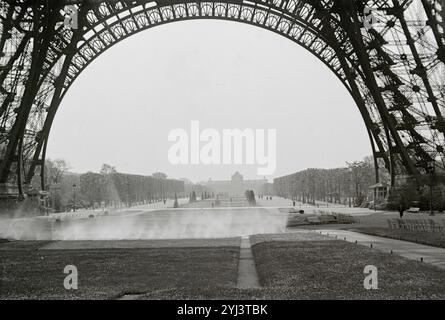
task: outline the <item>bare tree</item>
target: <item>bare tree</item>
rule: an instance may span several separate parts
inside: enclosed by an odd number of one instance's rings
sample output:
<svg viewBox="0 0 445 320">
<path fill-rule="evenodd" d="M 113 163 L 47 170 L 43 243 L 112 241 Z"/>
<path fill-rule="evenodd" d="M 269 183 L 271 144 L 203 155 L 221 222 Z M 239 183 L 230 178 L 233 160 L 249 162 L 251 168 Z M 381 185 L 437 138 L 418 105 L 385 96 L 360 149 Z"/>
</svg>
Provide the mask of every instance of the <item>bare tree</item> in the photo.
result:
<svg viewBox="0 0 445 320">
<path fill-rule="evenodd" d="M 60 184 L 63 178 L 64 173 L 65 173 L 69 170 L 69 166 L 67 162 L 66 161 L 62 159 L 58 159 L 54 160 L 47 159 L 45 163 L 46 169 L 46 177 L 45 177 L 47 185 Z"/>
<path fill-rule="evenodd" d="M 355 201 L 356 205 L 361 205 L 366 196 L 366 191 L 368 187 L 372 184 L 373 180 L 373 174 L 374 170 L 372 166 L 366 161 L 355 161 L 351 163 L 347 163 L 348 169 L 351 174 L 351 182 L 355 192 Z"/>
</svg>

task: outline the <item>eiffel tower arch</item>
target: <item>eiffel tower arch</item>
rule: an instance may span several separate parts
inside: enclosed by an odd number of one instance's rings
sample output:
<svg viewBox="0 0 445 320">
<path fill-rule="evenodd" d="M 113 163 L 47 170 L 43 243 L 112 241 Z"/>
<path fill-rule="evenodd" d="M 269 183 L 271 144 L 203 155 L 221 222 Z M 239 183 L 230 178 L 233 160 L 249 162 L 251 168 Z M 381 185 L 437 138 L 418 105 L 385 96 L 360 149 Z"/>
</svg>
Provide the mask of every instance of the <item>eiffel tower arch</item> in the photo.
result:
<svg viewBox="0 0 445 320">
<path fill-rule="evenodd" d="M 35 174 L 40 175 L 44 190 L 44 166 L 47 142 L 55 115 L 67 91 L 83 70 L 99 56 L 114 45 L 139 32 L 171 22 L 202 19 L 215 19 L 250 24 L 276 33 L 296 43 L 311 52 L 333 72 L 352 96 L 361 114 L 369 136 L 376 166 L 382 164 L 390 172 L 392 185 L 398 177 L 409 176 L 419 184 L 424 183 L 424 177 L 434 170 L 444 171 L 445 101 L 445 37 L 444 33 L 445 5 L 443 0 L 223 0 L 215 1 L 161 0 L 0 0 L 0 186 L 16 185 L 20 194 L 24 194 Z"/>
</svg>

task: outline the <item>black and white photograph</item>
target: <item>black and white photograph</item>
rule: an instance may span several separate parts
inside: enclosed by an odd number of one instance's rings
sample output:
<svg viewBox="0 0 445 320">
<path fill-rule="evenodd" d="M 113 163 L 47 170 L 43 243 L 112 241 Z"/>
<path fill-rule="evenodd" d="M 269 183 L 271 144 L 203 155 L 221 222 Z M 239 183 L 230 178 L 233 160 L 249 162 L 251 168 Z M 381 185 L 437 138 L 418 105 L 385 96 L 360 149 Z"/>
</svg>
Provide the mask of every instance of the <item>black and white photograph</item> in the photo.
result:
<svg viewBox="0 0 445 320">
<path fill-rule="evenodd" d="M 441 301 L 445 294 L 445 0 L 0 0 L 0 306 L 7 301 L 62 300 L 105 300 L 114 303 L 165 303 L 160 311 L 177 319 L 248 318 L 284 319 L 278 315 L 287 305 L 293 313 L 302 301 L 336 300 L 334 304 L 354 300 Z"/>
</svg>

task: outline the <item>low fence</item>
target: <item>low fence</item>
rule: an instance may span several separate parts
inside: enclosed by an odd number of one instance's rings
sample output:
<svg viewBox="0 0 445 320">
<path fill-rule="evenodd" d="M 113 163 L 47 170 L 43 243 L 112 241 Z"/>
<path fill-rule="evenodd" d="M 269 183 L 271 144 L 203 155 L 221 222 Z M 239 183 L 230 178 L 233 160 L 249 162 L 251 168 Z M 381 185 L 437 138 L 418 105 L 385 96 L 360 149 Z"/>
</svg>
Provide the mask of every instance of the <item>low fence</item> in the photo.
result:
<svg viewBox="0 0 445 320">
<path fill-rule="evenodd" d="M 440 221 L 436 221 L 431 219 L 388 219 L 387 221 L 390 229 L 397 229 L 417 231 L 434 232 L 440 232 L 445 233 L 445 220 Z"/>
<path fill-rule="evenodd" d="M 293 226 L 308 225 L 314 225 L 335 224 L 350 224 L 358 222 L 353 216 L 346 214 L 331 212 L 330 213 L 324 212 L 317 212 L 320 214 L 306 216 L 299 214 L 294 213 L 289 215 L 287 225 L 289 227 Z"/>
</svg>

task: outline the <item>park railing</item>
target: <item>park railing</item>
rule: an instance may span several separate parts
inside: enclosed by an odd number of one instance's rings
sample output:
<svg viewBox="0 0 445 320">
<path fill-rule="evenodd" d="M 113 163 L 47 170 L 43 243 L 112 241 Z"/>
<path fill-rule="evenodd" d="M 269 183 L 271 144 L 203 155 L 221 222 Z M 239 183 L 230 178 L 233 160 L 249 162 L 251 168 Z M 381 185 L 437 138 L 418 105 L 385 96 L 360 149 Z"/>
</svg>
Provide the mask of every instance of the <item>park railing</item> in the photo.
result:
<svg viewBox="0 0 445 320">
<path fill-rule="evenodd" d="M 436 232 L 440 232 L 445 233 L 445 220 L 440 221 L 436 221 L 432 219 L 388 219 L 387 221 L 390 229 L 412 230 L 413 231 Z"/>
</svg>

